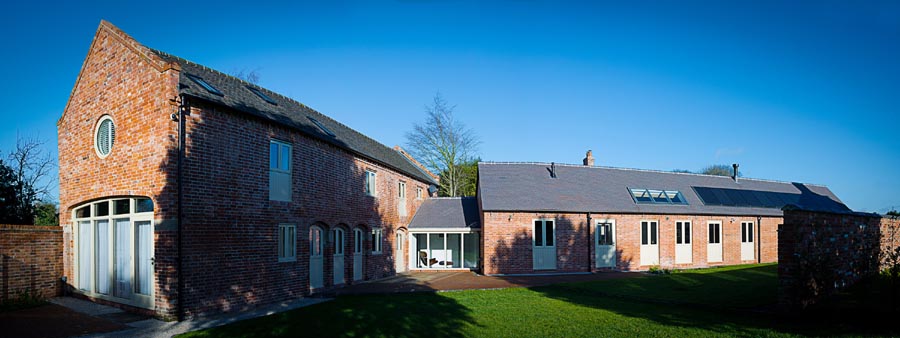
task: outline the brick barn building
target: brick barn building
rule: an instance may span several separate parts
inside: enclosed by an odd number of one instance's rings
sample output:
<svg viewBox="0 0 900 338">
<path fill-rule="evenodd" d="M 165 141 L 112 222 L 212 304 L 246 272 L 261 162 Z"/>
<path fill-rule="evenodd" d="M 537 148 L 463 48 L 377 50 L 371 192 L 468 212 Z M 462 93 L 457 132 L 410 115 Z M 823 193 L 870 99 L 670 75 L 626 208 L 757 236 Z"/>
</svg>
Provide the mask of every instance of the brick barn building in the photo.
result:
<svg viewBox="0 0 900 338">
<path fill-rule="evenodd" d="M 487 274 L 586 273 L 605 269 L 644 270 L 654 267 L 692 267 L 776 261 L 777 227 L 782 221 L 781 207 L 790 204 L 818 209 L 848 210 L 827 188 L 815 185 L 594 166 L 590 153 L 582 165 L 523 163 L 479 163 L 477 197 L 435 198 L 437 178 L 399 148 L 390 148 L 298 102 L 258 86 L 143 45 L 106 21 L 100 24 L 59 123 L 60 218 L 64 228 L 64 274 L 70 291 L 83 297 L 165 317 L 187 317 L 201 314 L 243 310 L 257 305 L 295 299 L 343 285 L 390 276 L 408 270 L 474 270 Z"/>
<path fill-rule="evenodd" d="M 167 317 L 243 309 L 249 306 L 300 297 L 324 288 L 392 275 L 408 266 L 391 251 L 406 240 L 406 226 L 436 181 L 399 150 L 391 149 L 298 102 L 230 76 L 144 46 L 106 21 L 100 24 L 63 115 L 58 121 L 59 147 L 61 224 L 65 224 L 65 275 L 74 292 L 99 300 L 123 304 Z"/>
</svg>

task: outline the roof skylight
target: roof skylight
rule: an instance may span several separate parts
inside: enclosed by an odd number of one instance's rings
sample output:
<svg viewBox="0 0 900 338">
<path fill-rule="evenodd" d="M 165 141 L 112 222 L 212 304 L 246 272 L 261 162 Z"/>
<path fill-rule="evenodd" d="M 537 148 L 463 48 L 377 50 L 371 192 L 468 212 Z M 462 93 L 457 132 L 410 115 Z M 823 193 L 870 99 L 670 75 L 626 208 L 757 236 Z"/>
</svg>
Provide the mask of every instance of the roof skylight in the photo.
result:
<svg viewBox="0 0 900 338">
<path fill-rule="evenodd" d="M 196 83 L 211 93 L 221 96 L 224 96 L 224 94 L 207 82 L 201 78 L 190 74 L 186 74 L 188 78 L 189 78 Z"/>
<path fill-rule="evenodd" d="M 633 198 L 636 203 L 659 204 L 688 204 L 681 191 L 671 190 L 634 189 L 633 188 L 629 190 Z"/>
<path fill-rule="evenodd" d="M 312 121 L 316 126 L 326 134 L 332 137 L 333 137 L 337 136 L 332 131 L 327 128 L 320 122 L 314 118 L 310 117 L 307 118 Z"/>
<path fill-rule="evenodd" d="M 258 89 L 253 87 L 247 86 L 246 88 L 267 102 L 274 105 L 277 105 L 277 102 L 273 99 Z"/>
</svg>

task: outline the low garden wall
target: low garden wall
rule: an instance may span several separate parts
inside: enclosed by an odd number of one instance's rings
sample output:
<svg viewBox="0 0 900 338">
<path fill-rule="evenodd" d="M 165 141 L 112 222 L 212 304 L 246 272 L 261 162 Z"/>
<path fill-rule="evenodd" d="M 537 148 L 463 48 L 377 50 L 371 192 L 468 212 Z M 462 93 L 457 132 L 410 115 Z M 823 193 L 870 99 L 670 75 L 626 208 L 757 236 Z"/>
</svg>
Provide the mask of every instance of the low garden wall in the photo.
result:
<svg viewBox="0 0 900 338">
<path fill-rule="evenodd" d="M 59 295 L 62 286 L 60 279 L 63 274 L 63 231 L 61 227 L 54 226 L 0 225 L 0 304 L 17 299 L 25 294 L 31 297 L 47 298 Z"/>
<path fill-rule="evenodd" d="M 827 213 L 799 210 L 784 210 L 784 223 L 778 228 L 778 294 L 778 299 L 781 306 L 789 309 L 804 308 L 824 297 L 849 286 L 866 277 L 878 274 L 883 268 L 884 253 L 897 247 L 900 242 L 900 231 L 896 231 L 899 225 L 896 219 L 884 218 L 876 214 L 854 213 Z"/>
</svg>

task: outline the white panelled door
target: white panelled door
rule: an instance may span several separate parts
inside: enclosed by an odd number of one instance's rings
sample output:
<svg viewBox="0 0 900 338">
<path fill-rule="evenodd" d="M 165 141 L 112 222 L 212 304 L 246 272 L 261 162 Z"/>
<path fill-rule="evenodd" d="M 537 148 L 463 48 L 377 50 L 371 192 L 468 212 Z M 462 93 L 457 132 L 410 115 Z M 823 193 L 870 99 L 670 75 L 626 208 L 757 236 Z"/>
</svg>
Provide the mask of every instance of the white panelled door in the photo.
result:
<svg viewBox="0 0 900 338">
<path fill-rule="evenodd" d="M 535 220 L 533 230 L 533 270 L 553 270 L 557 268 L 556 263 L 555 228 L 555 220 L 545 219 L 543 220 Z"/>
<path fill-rule="evenodd" d="M 340 228 L 335 228 L 333 231 L 334 240 L 333 271 L 333 284 L 336 285 L 344 284 L 344 271 L 345 267 L 344 250 L 344 230 Z"/>
<path fill-rule="evenodd" d="M 708 262 L 723 262 L 723 256 L 722 237 L 721 230 L 722 226 L 720 222 L 708 222 L 708 236 L 707 259 Z"/>
<path fill-rule="evenodd" d="M 659 264 L 658 224 L 658 221 L 641 221 L 641 246 L 640 250 L 641 254 L 640 261 L 642 266 L 650 266 Z"/>
<path fill-rule="evenodd" d="M 603 220 L 596 224 L 595 238 L 596 248 L 596 267 L 600 268 L 609 267 L 615 267 L 617 258 L 615 242 L 615 223 L 611 220 Z"/>
<path fill-rule="evenodd" d="M 309 239 L 310 243 L 310 288 L 313 289 L 324 287 L 323 266 L 323 237 L 322 239 L 323 230 L 317 226 L 312 226 L 310 229 L 310 235 Z"/>
<path fill-rule="evenodd" d="M 363 279 L 363 261 L 364 257 L 363 252 L 363 233 L 361 229 L 356 228 L 354 231 L 353 260 L 353 280 L 358 281 Z"/>
<path fill-rule="evenodd" d="M 675 260 L 675 264 L 688 264 L 692 263 L 692 223 L 689 221 L 676 221 Z"/>
<path fill-rule="evenodd" d="M 399 231 L 396 235 L 395 244 L 394 242 L 395 250 L 394 256 L 395 260 L 395 272 L 403 272 L 407 270 L 407 266 L 405 263 L 405 258 L 406 238 L 405 233 Z"/>
<path fill-rule="evenodd" d="M 755 259 L 754 250 L 754 230 L 753 232 L 754 222 L 741 222 L 741 260 L 746 261 Z"/>
</svg>

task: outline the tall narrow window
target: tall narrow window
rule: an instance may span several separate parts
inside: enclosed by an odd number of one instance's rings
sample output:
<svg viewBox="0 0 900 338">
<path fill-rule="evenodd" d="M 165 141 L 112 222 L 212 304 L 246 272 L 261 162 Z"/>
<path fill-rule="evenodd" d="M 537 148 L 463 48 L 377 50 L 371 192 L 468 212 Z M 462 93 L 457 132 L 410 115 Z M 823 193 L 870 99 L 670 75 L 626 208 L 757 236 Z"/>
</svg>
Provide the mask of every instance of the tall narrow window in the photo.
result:
<svg viewBox="0 0 900 338">
<path fill-rule="evenodd" d="M 278 261 L 281 262 L 296 261 L 296 226 L 291 224 L 280 224 L 278 230 Z"/>
<path fill-rule="evenodd" d="M 377 196 L 376 183 L 376 173 L 372 171 L 367 170 L 365 176 L 365 191 L 368 196 L 373 196 L 373 197 Z"/>
<path fill-rule="evenodd" d="M 598 245 L 614 245 L 614 237 L 613 228 L 611 223 L 599 223 L 597 228 L 598 234 Z"/>
<path fill-rule="evenodd" d="M 676 222 L 676 244 L 691 244 L 691 222 L 684 222 L 678 221 L 680 222 Z"/>
<path fill-rule="evenodd" d="M 720 234 L 721 225 L 718 223 L 710 223 L 709 225 L 709 229 L 708 233 L 709 237 L 709 243 L 712 244 L 716 244 L 721 243 L 721 232 Z"/>
<path fill-rule="evenodd" d="M 372 238 L 372 254 L 378 254 L 382 253 L 382 246 L 383 234 L 382 229 L 378 228 L 372 230 L 371 234 Z"/>
<path fill-rule="evenodd" d="M 269 182 L 270 200 L 279 201 L 292 201 L 291 171 L 291 158 L 292 146 L 282 141 L 270 140 L 270 178 Z"/>
<path fill-rule="evenodd" d="M 742 222 L 741 226 L 742 232 L 742 242 L 745 243 L 750 243 L 754 241 L 753 238 L 753 223 L 751 222 Z"/>
<path fill-rule="evenodd" d="M 407 216 L 406 201 L 406 182 L 399 182 L 398 187 L 398 212 L 401 217 Z"/>
<path fill-rule="evenodd" d="M 549 246 L 554 246 L 555 233 L 554 222 L 553 220 L 534 220 L 534 246 L 539 247 Z"/>
</svg>

